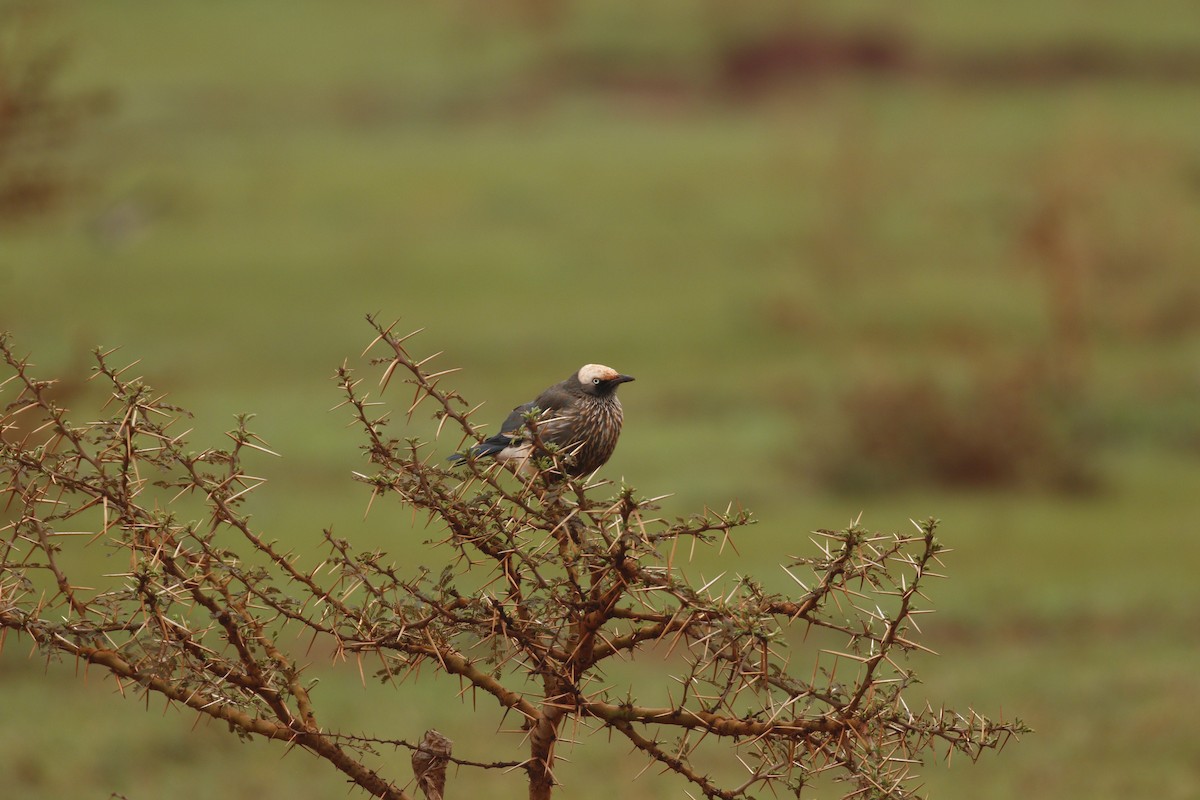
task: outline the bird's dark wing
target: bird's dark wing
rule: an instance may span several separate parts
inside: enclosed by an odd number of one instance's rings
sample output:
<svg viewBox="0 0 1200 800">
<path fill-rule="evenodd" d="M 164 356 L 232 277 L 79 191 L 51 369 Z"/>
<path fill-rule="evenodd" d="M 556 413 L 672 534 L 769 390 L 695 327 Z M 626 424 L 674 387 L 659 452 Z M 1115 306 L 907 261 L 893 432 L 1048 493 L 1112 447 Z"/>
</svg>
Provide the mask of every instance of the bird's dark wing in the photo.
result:
<svg viewBox="0 0 1200 800">
<path fill-rule="evenodd" d="M 525 416 L 535 409 L 553 416 L 574 401 L 573 396 L 560 385 L 555 385 L 542 392 L 537 399 L 515 407 L 500 426 L 500 432 L 471 447 L 471 454 L 476 457 L 482 457 L 494 455 L 519 442 L 525 437 Z M 465 456 L 456 453 L 448 458 L 453 461 L 458 462 L 465 460 Z"/>
<path fill-rule="evenodd" d="M 498 433 L 488 438 L 471 448 L 472 454 L 477 457 L 493 455 L 502 451 L 521 439 L 525 423 L 525 416 L 536 407 L 540 407 L 535 400 L 518 406 L 508 415 L 502 424 Z"/>
<path fill-rule="evenodd" d="M 548 416 L 553 416 L 562 410 L 569 407 L 575 403 L 577 398 L 568 391 L 559 383 L 542 392 L 532 404 L 543 412 L 548 412 Z"/>
<path fill-rule="evenodd" d="M 513 434 L 520 434 L 524 429 L 526 415 L 536 408 L 546 410 L 536 401 L 531 401 L 515 407 L 501 425 L 500 432 L 491 438 L 506 437 L 511 442 Z"/>
</svg>

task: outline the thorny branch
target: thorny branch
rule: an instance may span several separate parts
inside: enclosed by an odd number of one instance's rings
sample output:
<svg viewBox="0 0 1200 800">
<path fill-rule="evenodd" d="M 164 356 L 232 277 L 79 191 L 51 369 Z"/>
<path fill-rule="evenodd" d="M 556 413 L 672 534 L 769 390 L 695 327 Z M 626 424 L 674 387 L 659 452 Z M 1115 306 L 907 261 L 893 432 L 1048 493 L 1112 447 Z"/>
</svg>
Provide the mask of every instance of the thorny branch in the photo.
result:
<svg viewBox="0 0 1200 800">
<path fill-rule="evenodd" d="M 427 441 L 390 436 L 391 414 L 346 364 L 335 373 L 343 403 L 363 436 L 368 468 L 354 477 L 371 488 L 371 504 L 391 498 L 424 515 L 450 555 L 441 574 L 398 569 L 382 552 L 361 550 L 325 530 L 325 560 L 312 564 L 253 528 L 241 505 L 264 481 L 243 466 L 248 451 L 271 453 L 240 417 L 227 447 L 193 451 L 176 428 L 187 415 L 99 350 L 94 375 L 110 395 L 100 420 L 76 424 L 56 402 L 53 383 L 38 379 L 3 337 L 0 352 L 8 373 L 0 385 L 0 523 L 0 627 L 31 638 L 49 658 L 62 653 L 106 669 L 117 680 L 227 722 L 238 733 L 288 741 L 324 759 L 374 797 L 409 798 L 404 781 L 370 767 L 378 744 L 421 750 L 404 740 L 342 733 L 321 724 L 320 703 L 285 645 L 300 631 L 329 644 L 336 657 L 374 658 L 382 682 L 403 682 L 425 666 L 454 676 L 521 720 L 527 752 L 520 761 L 471 761 L 438 749 L 437 758 L 462 766 L 524 771 L 533 800 L 551 797 L 564 726 L 608 732 L 709 798 L 735 800 L 763 787 L 799 793 L 824 773 L 848 782 L 847 797 L 914 798 L 909 772 L 938 742 L 973 759 L 1026 730 L 1021 723 L 907 705 L 902 693 L 916 679 L 902 660 L 916 649 L 924 586 L 942 570 L 935 520 L 918 523 L 913 534 L 877 534 L 859 527 L 814 533 L 815 556 L 795 557 L 785 568 L 800 590 L 794 597 L 769 592 L 751 578 L 694 583 L 674 559 L 679 542 L 723 543 L 752 519 L 739 508 L 668 521 L 631 488 L 561 477 L 554 452 L 545 450 L 531 479 L 474 458 L 451 469 Z M 412 388 L 404 415 L 433 411 L 439 439 L 460 446 L 479 437 L 468 402 L 442 383 L 454 370 L 434 371 L 408 351 L 409 339 L 372 319 L 380 394 L 397 382 Z M 669 703 L 637 701 L 638 687 L 609 685 L 600 675 L 638 652 L 672 676 Z M 71 574 L 62 555 L 99 541 L 125 552 L 129 568 L 108 583 Z M 443 788 L 424 764 L 420 787 L 440 794 Z M 735 770 L 714 767 L 721 751 L 732 754 Z"/>
</svg>

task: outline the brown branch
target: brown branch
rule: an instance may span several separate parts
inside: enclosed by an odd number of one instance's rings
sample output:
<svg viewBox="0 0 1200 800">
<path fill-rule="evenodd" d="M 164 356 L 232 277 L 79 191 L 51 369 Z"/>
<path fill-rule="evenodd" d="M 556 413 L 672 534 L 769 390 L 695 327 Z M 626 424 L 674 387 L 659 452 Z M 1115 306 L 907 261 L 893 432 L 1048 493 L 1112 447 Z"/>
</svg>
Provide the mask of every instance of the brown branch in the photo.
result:
<svg viewBox="0 0 1200 800">
<path fill-rule="evenodd" d="M 733 800 L 742 792 L 722 790 L 706 777 L 695 771 L 686 760 L 671 755 L 660 748 L 656 742 L 641 735 L 629 721 L 619 719 L 611 721 L 612 727 L 629 739 L 634 746 L 665 766 L 699 787 L 706 797 Z"/>
<path fill-rule="evenodd" d="M 40 643 L 68 653 L 89 663 L 104 667 L 115 676 L 135 682 L 172 700 L 183 704 L 202 714 L 224 721 L 246 733 L 295 744 L 312 751 L 328 760 L 360 787 L 385 800 L 411 800 L 409 795 L 347 755 L 335 742 L 320 732 L 290 726 L 251 715 L 229 704 L 188 689 L 138 669 L 115 651 L 75 643 L 58 636 L 51 642 L 37 628 L 0 610 L 0 626 L 24 631 Z"/>
<path fill-rule="evenodd" d="M 787 738 L 803 738 L 818 734 L 840 735 L 848 731 L 860 730 L 861 722 L 824 716 L 812 719 L 797 718 L 784 721 L 763 722 L 747 718 L 727 716 L 697 709 L 655 708 L 594 702 L 584 702 L 580 707 L 581 712 L 611 723 L 621 722 L 665 725 L 687 729 L 700 729 L 720 736 L 737 737 L 779 736 Z"/>
</svg>

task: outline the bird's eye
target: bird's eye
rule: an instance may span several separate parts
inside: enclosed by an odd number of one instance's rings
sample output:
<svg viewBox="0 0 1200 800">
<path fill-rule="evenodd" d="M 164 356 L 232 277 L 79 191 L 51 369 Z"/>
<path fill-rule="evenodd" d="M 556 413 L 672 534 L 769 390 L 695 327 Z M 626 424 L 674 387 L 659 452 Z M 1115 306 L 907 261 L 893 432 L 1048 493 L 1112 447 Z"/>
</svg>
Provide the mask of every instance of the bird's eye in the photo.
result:
<svg viewBox="0 0 1200 800">
<path fill-rule="evenodd" d="M 599 385 L 602 381 L 598 378 L 593 378 L 593 381 L 592 381 L 594 385 Z"/>
</svg>

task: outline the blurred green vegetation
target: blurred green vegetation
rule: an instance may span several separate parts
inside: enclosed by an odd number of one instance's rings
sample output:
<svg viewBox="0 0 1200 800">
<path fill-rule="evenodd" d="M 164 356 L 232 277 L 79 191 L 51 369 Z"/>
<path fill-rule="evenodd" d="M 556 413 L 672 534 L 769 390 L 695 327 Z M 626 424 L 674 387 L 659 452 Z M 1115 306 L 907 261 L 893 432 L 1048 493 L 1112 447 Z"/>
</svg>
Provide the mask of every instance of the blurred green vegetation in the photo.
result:
<svg viewBox="0 0 1200 800">
<path fill-rule="evenodd" d="M 363 313 L 401 318 L 443 367 L 464 366 L 453 382 L 488 421 L 588 360 L 608 363 L 640 379 L 624 391 L 627 431 L 605 474 L 665 500 L 670 515 L 741 501 L 761 519 L 730 552 L 699 555 L 696 573 L 754 573 L 784 588 L 779 562 L 810 547 L 808 529 L 843 526 L 860 511 L 875 530 L 936 514 L 951 552 L 925 642 L 943 655 L 917 661 L 931 700 L 1024 717 L 1038 735 L 976 765 L 930 763 L 923 772 L 932 797 L 1194 798 L 1200 791 L 1189 713 L 1200 701 L 1196 670 L 1200 350 L 1200 15 L 1190 2 L 958 4 L 929 0 L 881 10 L 877 3 L 504 2 L 301 4 L 270 0 L 202 4 L 82 1 L 41 4 L 30 19 L 5 18 L 5 54 L 66 44 L 61 92 L 108 91 L 117 103 L 60 150 L 58 168 L 80 188 L 57 213 L 0 224 L 0 322 L 48 376 L 64 377 L 64 404 L 94 409 L 85 379 L 92 346 L 119 346 L 150 382 L 196 413 L 193 442 L 215 442 L 237 412 L 256 412 L 255 430 L 285 457 L 259 465 L 269 481 L 250 506 L 263 530 L 303 551 L 325 525 L 407 563 L 437 563 L 401 511 L 379 503 L 364 522 L 366 491 L 347 477 L 362 461 L 329 375 L 370 341 Z M 15 797 L 319 797 L 345 791 L 333 770 L 265 743 L 244 744 L 157 703 L 122 702 L 98 672 L 42 663 L 10 637 L 0 664 L 6 785 Z M 385 702 L 359 686 L 358 667 L 311 654 L 334 725 L 412 740 L 436 725 L 467 759 L 511 758 L 520 746 L 485 702 L 446 703 L 458 687 L 427 674 Z M 643 762 L 584 734 L 562 775 L 570 798 L 680 796 L 681 784 L 639 772 Z M 522 793 L 517 776 L 465 773 L 450 778 L 454 793 Z M 653 664 L 636 664 L 635 679 L 663 680 Z"/>
</svg>

